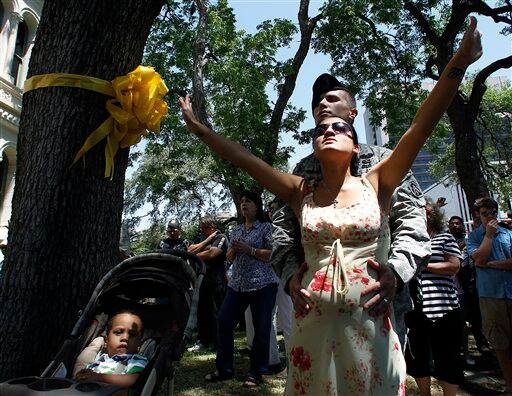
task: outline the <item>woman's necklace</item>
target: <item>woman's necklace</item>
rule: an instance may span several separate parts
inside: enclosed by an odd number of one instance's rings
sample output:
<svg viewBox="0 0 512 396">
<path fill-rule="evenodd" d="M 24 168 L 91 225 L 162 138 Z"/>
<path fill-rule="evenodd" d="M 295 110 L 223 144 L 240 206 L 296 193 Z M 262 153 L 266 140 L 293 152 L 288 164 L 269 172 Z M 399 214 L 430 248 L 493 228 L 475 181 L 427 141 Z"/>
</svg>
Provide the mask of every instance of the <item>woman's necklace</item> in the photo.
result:
<svg viewBox="0 0 512 396">
<path fill-rule="evenodd" d="M 336 193 L 329 188 L 324 182 L 322 179 L 321 184 L 327 191 L 333 195 L 334 195 L 334 198 L 331 203 L 334 208 L 337 208 L 337 205 L 340 203 L 337 198 L 339 191 Z"/>
</svg>

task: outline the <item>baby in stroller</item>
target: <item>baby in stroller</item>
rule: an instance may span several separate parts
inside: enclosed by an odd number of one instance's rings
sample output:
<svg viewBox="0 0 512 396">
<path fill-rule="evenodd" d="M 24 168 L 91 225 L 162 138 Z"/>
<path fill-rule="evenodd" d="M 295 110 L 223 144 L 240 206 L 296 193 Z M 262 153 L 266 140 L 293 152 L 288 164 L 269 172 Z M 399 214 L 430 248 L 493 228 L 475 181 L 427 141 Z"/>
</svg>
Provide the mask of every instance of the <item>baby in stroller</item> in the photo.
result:
<svg viewBox="0 0 512 396">
<path fill-rule="evenodd" d="M 107 323 L 107 334 L 102 351 L 97 354 L 95 361 L 88 364 L 86 368 L 79 371 L 75 374 L 75 379 L 79 381 L 85 381 L 102 382 L 129 388 L 138 378 L 140 373 L 146 366 L 148 362 L 147 358 L 137 354 L 141 345 L 143 330 L 143 324 L 141 319 L 135 312 L 128 310 L 122 310 L 111 316 Z"/>
</svg>

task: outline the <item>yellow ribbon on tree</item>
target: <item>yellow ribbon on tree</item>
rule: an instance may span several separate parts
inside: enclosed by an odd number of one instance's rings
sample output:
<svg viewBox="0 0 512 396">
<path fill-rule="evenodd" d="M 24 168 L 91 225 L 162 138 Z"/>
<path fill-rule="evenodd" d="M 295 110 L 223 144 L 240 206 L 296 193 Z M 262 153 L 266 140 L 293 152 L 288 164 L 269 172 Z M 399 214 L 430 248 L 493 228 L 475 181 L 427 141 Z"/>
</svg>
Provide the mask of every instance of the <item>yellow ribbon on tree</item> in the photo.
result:
<svg viewBox="0 0 512 396">
<path fill-rule="evenodd" d="M 88 136 L 84 144 L 74 158 L 73 165 L 89 150 L 106 137 L 107 143 L 105 149 L 105 177 L 113 177 L 115 156 L 119 148 L 125 148 L 138 143 L 148 130 L 159 133 L 161 120 L 167 113 L 168 109 L 167 103 L 161 98 L 169 91 L 162 78 L 152 67 L 138 66 L 135 70 L 124 76 L 117 77 L 111 82 L 97 78 L 73 74 L 57 73 L 33 76 L 24 83 L 24 92 L 40 88 L 60 86 L 87 89 L 113 97 L 107 101 L 106 108 L 111 116 Z"/>
</svg>

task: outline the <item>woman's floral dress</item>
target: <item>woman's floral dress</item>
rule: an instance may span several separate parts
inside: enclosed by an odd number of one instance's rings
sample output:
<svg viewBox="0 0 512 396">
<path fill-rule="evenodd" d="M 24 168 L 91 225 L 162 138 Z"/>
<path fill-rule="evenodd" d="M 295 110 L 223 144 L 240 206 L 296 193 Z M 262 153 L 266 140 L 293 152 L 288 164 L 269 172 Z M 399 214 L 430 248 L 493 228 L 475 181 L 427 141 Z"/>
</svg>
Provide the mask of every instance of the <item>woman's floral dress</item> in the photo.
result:
<svg viewBox="0 0 512 396">
<path fill-rule="evenodd" d="M 386 265 L 390 243 L 390 235 L 387 215 L 381 212 L 375 191 L 363 177 L 363 193 L 361 201 L 349 207 L 318 207 L 314 204 L 312 192 L 304 197 L 301 220 L 302 239 L 308 270 L 304 275 L 302 284 L 311 293 L 313 302 L 311 311 L 304 317 L 295 317 L 293 324 L 289 370 L 286 391 L 287 395 L 405 395 L 406 368 L 398 337 L 393 328 L 393 319 L 390 313 L 374 318 L 362 306 L 371 296 L 360 297 L 363 288 L 377 280 L 377 273 L 366 262 L 371 257 L 382 265 Z"/>
</svg>

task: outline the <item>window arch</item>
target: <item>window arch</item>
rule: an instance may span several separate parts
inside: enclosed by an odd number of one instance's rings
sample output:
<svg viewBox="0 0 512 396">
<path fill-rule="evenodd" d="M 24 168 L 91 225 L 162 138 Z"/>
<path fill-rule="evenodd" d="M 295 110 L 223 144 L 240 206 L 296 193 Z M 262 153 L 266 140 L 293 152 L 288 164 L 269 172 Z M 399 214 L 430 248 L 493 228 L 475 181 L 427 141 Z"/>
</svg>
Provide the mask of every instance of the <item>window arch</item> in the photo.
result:
<svg viewBox="0 0 512 396">
<path fill-rule="evenodd" d="M 4 7 L 2 2 L 0 0 L 0 31 L 3 30 L 4 16 L 5 12 Z"/>
<path fill-rule="evenodd" d="M 9 161 L 7 156 L 4 151 L 1 156 L 2 158 L 0 162 L 0 203 L 1 201 L 2 203 L 5 192 L 7 183 L 7 174 L 9 165 Z"/>
<path fill-rule="evenodd" d="M 14 78 L 14 83 L 16 86 L 21 78 L 22 68 L 25 53 L 27 48 L 28 40 L 28 34 L 29 32 L 27 24 L 22 20 L 18 25 L 15 47 L 14 55 L 11 67 L 10 74 Z"/>
<path fill-rule="evenodd" d="M 9 161 L 7 156 L 5 152 L 3 152 L 1 156 L 2 157 L 0 163 L 0 214 L 2 214 L 3 210 L 3 205 L 8 183 L 8 175 Z"/>
</svg>

